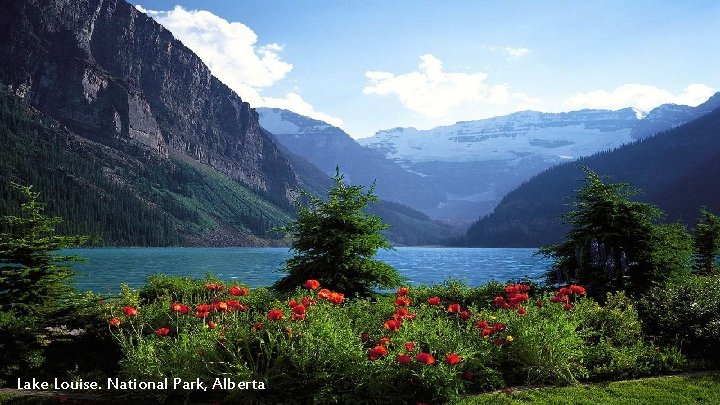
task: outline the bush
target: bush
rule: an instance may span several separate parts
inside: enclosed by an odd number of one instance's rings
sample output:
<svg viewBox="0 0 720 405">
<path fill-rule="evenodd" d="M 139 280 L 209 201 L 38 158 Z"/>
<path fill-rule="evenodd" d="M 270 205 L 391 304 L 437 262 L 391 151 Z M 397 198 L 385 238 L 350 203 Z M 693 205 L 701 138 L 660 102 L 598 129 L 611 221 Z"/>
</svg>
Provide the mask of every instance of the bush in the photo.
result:
<svg viewBox="0 0 720 405">
<path fill-rule="evenodd" d="M 720 276 L 691 276 L 660 287 L 654 288 L 638 302 L 638 307 L 645 331 L 664 345 L 679 345 L 681 352 L 698 359 L 705 359 L 717 365 L 720 364 L 720 309 Z"/>
</svg>

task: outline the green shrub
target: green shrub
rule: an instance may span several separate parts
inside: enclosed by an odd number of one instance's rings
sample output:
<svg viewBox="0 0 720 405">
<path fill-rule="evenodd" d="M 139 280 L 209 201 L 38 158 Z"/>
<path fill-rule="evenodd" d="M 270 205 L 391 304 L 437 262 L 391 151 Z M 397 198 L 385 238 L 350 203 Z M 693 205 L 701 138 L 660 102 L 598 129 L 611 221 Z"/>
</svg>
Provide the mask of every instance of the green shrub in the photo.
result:
<svg viewBox="0 0 720 405">
<path fill-rule="evenodd" d="M 653 289 L 638 302 L 638 307 L 645 331 L 663 345 L 678 345 L 682 352 L 699 359 L 704 359 L 720 365 L 720 302 L 720 276 L 691 276 L 663 286 Z"/>
</svg>

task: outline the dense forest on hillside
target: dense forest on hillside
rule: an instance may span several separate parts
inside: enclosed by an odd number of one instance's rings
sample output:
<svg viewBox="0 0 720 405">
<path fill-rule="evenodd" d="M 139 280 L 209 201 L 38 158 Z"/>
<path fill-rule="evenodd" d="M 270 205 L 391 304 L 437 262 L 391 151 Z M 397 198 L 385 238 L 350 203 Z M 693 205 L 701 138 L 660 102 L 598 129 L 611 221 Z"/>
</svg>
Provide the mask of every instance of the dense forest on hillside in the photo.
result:
<svg viewBox="0 0 720 405">
<path fill-rule="evenodd" d="M 267 202 L 249 190 L 209 167 L 178 158 L 160 159 L 143 149 L 127 144 L 119 151 L 78 137 L 55 121 L 33 110 L 3 90 L 0 94 L 0 135 L 4 147 L 0 151 L 0 214 L 10 213 L 19 206 L 20 196 L 10 183 L 31 185 L 40 192 L 50 214 L 66 218 L 59 228 L 61 232 L 97 236 L 101 245 L 126 245 L 153 246 L 187 244 L 196 245 L 249 245 L 266 244 L 280 236 L 271 233 L 272 228 L 285 223 L 291 218 L 291 214 Z"/>
<path fill-rule="evenodd" d="M 684 125 L 611 151 L 605 151 L 577 161 L 559 165 L 538 175 L 507 195 L 490 215 L 480 219 L 469 228 L 465 243 L 470 246 L 482 246 L 535 247 L 559 242 L 567 229 L 560 222 L 559 217 L 570 209 L 571 198 L 582 185 L 583 171 L 577 166 L 584 165 L 615 182 L 627 182 L 643 191 L 636 200 L 654 203 L 667 214 L 663 221 L 668 222 L 678 221 L 687 225 L 694 223 L 701 207 L 706 207 L 714 212 L 720 211 L 720 110 L 716 110 Z"/>
</svg>

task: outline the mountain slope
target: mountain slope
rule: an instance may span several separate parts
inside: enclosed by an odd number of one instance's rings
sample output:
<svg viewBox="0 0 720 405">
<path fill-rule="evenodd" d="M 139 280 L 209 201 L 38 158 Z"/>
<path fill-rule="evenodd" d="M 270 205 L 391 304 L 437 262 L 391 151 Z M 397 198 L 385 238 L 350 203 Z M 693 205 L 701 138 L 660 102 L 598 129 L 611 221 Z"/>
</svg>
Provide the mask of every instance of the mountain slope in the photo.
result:
<svg viewBox="0 0 720 405">
<path fill-rule="evenodd" d="M 289 208 L 297 182 L 288 162 L 269 138 L 264 135 L 250 106 L 212 75 L 200 59 L 160 25 L 122 0 L 10 0 L 3 2 L 0 24 L 0 81 L 34 107 L 56 119 L 75 134 L 131 155 L 137 151 L 150 152 L 161 159 L 172 157 L 191 160 L 210 166 L 274 202 Z"/>
<path fill-rule="evenodd" d="M 444 198 L 443 194 L 423 177 L 408 171 L 376 152 L 363 147 L 342 130 L 329 124 L 282 109 L 258 108 L 260 125 L 274 135 L 278 142 L 291 152 L 306 159 L 318 167 L 328 175 L 333 176 L 338 165 L 347 181 L 353 184 L 370 185 L 376 182 L 376 193 L 383 200 L 398 202 L 422 210 L 432 209 Z"/>
<path fill-rule="evenodd" d="M 491 215 L 481 219 L 470 228 L 467 235 L 467 244 L 473 246 L 540 246 L 560 241 L 566 229 L 557 218 L 568 210 L 574 191 L 582 187 L 583 173 L 575 164 L 585 165 L 614 182 L 627 182 L 645 192 L 637 198 L 657 205 L 667 213 L 666 221 L 680 221 L 687 224 L 694 222 L 699 209 L 704 206 L 716 212 L 720 212 L 720 109 L 716 109 L 710 113 L 678 127 L 609 152 L 602 152 L 586 158 L 579 159 L 577 163 L 561 164 L 535 177 L 506 196 Z M 719 96 L 715 95 L 708 103 L 717 102 Z"/>
<path fill-rule="evenodd" d="M 42 201 L 46 201 L 48 214 L 63 217 L 65 221 L 58 227 L 61 232 L 91 235 L 100 238 L 101 245 L 134 246 L 192 245 L 197 246 L 259 245 L 283 243 L 270 231 L 272 227 L 281 225 L 292 219 L 287 210 L 269 203 L 254 192 L 215 170 L 189 159 L 163 158 L 140 148 L 132 156 L 94 141 L 78 136 L 55 120 L 26 105 L 15 96 L 0 89 L 0 139 L 3 146 L 0 150 L 0 215 L 16 213 L 22 200 L 17 190 L 11 187 L 11 182 L 33 185 L 34 190 L 40 192 Z"/>
</svg>

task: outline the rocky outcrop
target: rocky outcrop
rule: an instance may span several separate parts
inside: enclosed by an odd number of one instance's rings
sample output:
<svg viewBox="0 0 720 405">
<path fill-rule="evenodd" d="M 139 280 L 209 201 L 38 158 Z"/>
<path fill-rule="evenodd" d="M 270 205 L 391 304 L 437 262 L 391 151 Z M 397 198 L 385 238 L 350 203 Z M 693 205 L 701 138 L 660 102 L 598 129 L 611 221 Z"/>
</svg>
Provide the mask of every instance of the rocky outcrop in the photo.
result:
<svg viewBox="0 0 720 405">
<path fill-rule="evenodd" d="M 162 157 L 180 155 L 210 166 L 249 187 L 275 203 L 290 207 L 291 190 L 297 187 L 297 179 L 289 163 L 271 139 L 262 132 L 255 111 L 237 95 L 212 75 L 199 58 L 159 24 L 122 0 L 8 0 L 3 2 L 0 18 L 0 81 L 36 108 L 53 117 L 81 136 L 129 152 L 139 147 Z"/>
</svg>

